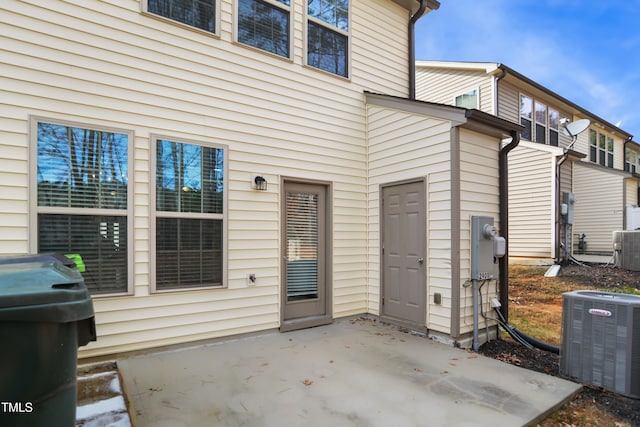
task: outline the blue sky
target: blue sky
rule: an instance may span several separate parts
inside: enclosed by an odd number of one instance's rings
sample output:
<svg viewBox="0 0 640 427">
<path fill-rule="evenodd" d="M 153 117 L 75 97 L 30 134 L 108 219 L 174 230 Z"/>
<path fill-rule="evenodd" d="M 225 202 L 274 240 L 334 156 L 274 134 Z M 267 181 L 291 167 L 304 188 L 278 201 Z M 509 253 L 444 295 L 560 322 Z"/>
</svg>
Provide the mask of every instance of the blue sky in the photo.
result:
<svg viewBox="0 0 640 427">
<path fill-rule="evenodd" d="M 416 59 L 423 60 L 468 61 L 502 63 L 626 131 L 633 134 L 636 142 L 640 141 L 640 107 L 636 101 L 640 98 L 640 0 L 604 0 L 600 1 L 568 0 L 440 0 L 441 7 L 420 19 L 416 27 Z"/>
</svg>

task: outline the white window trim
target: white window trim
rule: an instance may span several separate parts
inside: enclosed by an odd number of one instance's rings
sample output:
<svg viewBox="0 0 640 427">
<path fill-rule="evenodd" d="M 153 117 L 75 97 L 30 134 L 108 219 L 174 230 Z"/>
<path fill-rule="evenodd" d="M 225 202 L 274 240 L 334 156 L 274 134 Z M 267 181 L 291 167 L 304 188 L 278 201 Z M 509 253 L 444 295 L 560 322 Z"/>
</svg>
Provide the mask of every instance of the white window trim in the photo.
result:
<svg viewBox="0 0 640 427">
<path fill-rule="evenodd" d="M 596 135 L 596 142 L 595 146 L 596 150 L 596 157 L 595 161 L 591 160 L 589 152 L 587 159 L 589 162 L 599 166 L 611 169 L 615 169 L 615 165 L 616 139 L 607 133 L 590 127 L 590 131 L 594 131 Z M 605 141 L 605 146 L 603 150 L 600 146 L 600 137 L 604 135 Z M 612 155 L 612 159 L 611 166 L 609 166 L 608 161 L 608 156 L 610 154 Z M 610 139 L 612 142 L 613 146 L 611 151 L 608 150 Z M 601 156 L 604 156 L 604 165 L 600 163 L 601 159 Z M 589 150 L 591 150 L 592 145 L 589 139 Z"/>
<path fill-rule="evenodd" d="M 530 95 L 520 92 L 517 98 L 518 119 L 518 123 L 521 124 L 521 120 L 523 119 L 530 121 L 530 127 L 531 139 L 523 139 L 526 141 L 534 142 L 535 132 L 535 99 Z M 531 101 L 531 117 L 529 118 L 525 117 L 522 113 L 521 105 L 522 97 L 528 97 Z"/>
<path fill-rule="evenodd" d="M 160 21 L 166 23 L 205 35 L 211 37 L 220 38 L 220 30 L 221 20 L 220 16 L 221 10 L 221 5 L 222 0 L 215 0 L 215 31 L 212 32 L 195 27 L 152 12 L 148 12 L 148 0 L 141 0 L 140 3 L 141 13 L 144 15 Z"/>
<path fill-rule="evenodd" d="M 289 13 L 289 56 L 285 57 L 274 53 L 242 42 L 238 40 L 239 31 L 238 30 L 239 8 L 239 0 L 235 0 L 233 26 L 233 43 L 247 49 L 279 59 L 289 62 L 293 62 L 293 58 L 294 46 L 293 42 L 294 34 L 294 10 L 295 0 L 291 0 L 290 5 L 288 6 L 274 0 L 262 0 L 266 3 L 272 4 Z"/>
<path fill-rule="evenodd" d="M 29 116 L 29 138 L 30 142 L 29 159 L 29 253 L 38 253 L 38 213 L 65 214 L 77 214 L 80 208 L 54 207 L 38 207 L 37 186 L 38 123 L 47 123 L 92 130 L 119 133 L 128 135 L 128 167 L 127 208 L 124 216 L 122 210 L 112 209 L 100 209 L 82 208 L 82 211 L 93 215 L 120 216 L 127 217 L 127 288 L 126 292 L 95 294 L 91 298 L 101 298 L 119 296 L 133 295 L 134 257 L 134 218 L 133 211 L 134 203 L 133 196 L 135 183 L 134 178 L 134 134 L 132 130 L 111 127 L 40 116 Z"/>
<path fill-rule="evenodd" d="M 228 145 L 160 134 L 150 134 L 150 178 L 149 211 L 150 219 L 149 223 L 150 255 L 150 292 L 157 294 L 214 290 L 228 288 L 227 272 L 228 260 L 228 164 Z M 156 152 L 158 140 L 167 140 L 175 142 L 224 149 L 223 214 L 184 213 L 174 212 L 168 213 L 156 211 Z M 217 219 L 222 219 L 222 249 L 223 253 L 222 260 L 222 284 L 218 285 L 163 289 L 157 289 L 156 284 L 156 221 L 157 217 Z"/>
<path fill-rule="evenodd" d="M 563 111 L 554 105 L 533 96 L 524 92 L 519 92 L 517 100 L 518 110 L 518 119 L 524 118 L 520 110 L 520 100 L 522 96 L 526 97 L 532 100 L 532 119 L 526 119 L 531 121 L 531 134 L 532 139 L 527 141 L 533 142 L 540 145 L 548 145 L 552 146 L 550 143 L 550 132 L 552 131 L 558 133 L 558 146 L 560 146 L 562 131 L 560 123 L 557 130 L 551 127 L 550 116 L 550 111 L 553 110 L 558 113 L 559 121 L 567 115 L 562 112 Z M 544 124 L 537 121 L 536 114 L 536 103 L 542 104 L 546 106 L 546 123 Z M 545 143 L 543 144 L 535 141 L 536 135 L 536 125 L 538 124 L 545 127 Z"/>
<path fill-rule="evenodd" d="M 346 32 L 325 22 L 314 17 L 309 16 L 308 11 L 308 0 L 303 0 L 304 18 L 304 30 L 303 63 L 305 67 L 330 76 L 344 80 L 351 81 L 352 75 L 352 27 L 353 23 L 352 16 L 352 4 L 353 0 L 349 0 L 348 10 L 349 18 L 349 30 Z M 327 71 L 309 64 L 308 63 L 308 23 L 309 21 L 329 29 L 330 30 L 347 37 L 347 57 L 346 69 L 347 77 L 338 74 Z"/>
<path fill-rule="evenodd" d="M 463 96 L 469 93 L 470 92 L 475 91 L 476 93 L 476 104 L 475 109 L 479 109 L 480 107 L 480 88 L 478 87 L 474 87 L 459 93 L 453 97 L 452 105 L 457 106 L 456 104 L 456 100 L 458 97 Z"/>
</svg>

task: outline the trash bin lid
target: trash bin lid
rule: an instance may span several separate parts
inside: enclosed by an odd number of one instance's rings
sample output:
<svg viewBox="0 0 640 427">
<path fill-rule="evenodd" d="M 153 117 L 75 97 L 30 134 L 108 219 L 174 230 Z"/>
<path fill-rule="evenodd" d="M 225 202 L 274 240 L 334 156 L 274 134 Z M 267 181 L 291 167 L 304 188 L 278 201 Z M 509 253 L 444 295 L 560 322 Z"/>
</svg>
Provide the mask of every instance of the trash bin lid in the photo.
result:
<svg viewBox="0 0 640 427">
<path fill-rule="evenodd" d="M 90 318 L 94 316 L 92 300 L 79 271 L 64 265 L 61 261 L 50 255 L 40 256 L 19 257 L 0 260 L 0 321 L 58 322 L 63 323 Z"/>
</svg>

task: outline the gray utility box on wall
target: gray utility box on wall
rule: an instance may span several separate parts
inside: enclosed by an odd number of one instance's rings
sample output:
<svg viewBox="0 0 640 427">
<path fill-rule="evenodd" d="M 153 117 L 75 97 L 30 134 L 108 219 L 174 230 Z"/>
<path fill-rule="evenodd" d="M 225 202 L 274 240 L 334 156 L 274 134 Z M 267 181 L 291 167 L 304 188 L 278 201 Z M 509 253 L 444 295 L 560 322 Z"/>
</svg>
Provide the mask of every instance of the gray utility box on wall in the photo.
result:
<svg viewBox="0 0 640 427">
<path fill-rule="evenodd" d="M 494 239 L 497 234 L 493 217 L 485 216 L 472 216 L 471 221 L 471 278 L 474 280 L 488 280 L 495 279 L 497 275 L 497 264 L 494 257 Z"/>
<path fill-rule="evenodd" d="M 563 294 L 562 346 L 560 352 L 560 374 L 582 383 L 602 387 L 608 390 L 633 398 L 640 398 L 640 296 L 592 291 L 576 291 Z"/>
</svg>

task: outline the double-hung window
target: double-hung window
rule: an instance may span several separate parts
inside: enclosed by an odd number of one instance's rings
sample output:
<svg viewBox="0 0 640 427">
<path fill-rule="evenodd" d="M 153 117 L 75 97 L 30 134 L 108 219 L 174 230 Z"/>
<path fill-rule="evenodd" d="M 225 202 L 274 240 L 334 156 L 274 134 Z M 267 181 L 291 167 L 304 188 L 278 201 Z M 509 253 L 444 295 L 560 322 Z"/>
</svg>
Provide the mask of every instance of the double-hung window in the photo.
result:
<svg viewBox="0 0 640 427">
<path fill-rule="evenodd" d="M 129 228 L 130 196 L 128 189 L 129 177 L 129 154 L 132 135 L 126 131 L 76 125 L 45 119 L 33 118 L 32 123 L 32 133 L 35 137 L 34 154 L 36 170 L 32 173 L 32 181 L 36 189 L 36 216 L 37 251 L 41 253 L 53 252 L 78 257 L 83 262 L 78 264 L 88 288 L 92 294 L 107 294 L 126 293 L 129 289 Z"/>
<path fill-rule="evenodd" d="M 525 95 L 520 95 L 520 124 L 525 127 L 521 135 L 522 139 L 531 141 L 533 133 L 532 131 L 533 115 L 533 99 Z"/>
<path fill-rule="evenodd" d="M 224 285 L 224 244 L 225 240 L 224 211 L 226 150 L 222 147 L 201 143 L 157 137 L 153 137 L 154 158 L 153 167 L 155 178 L 153 200 L 154 218 L 155 290 L 160 291 L 209 287 L 220 287 Z"/>
<path fill-rule="evenodd" d="M 290 33 L 291 29 L 290 18 L 290 0 L 238 0 L 238 23 L 237 30 L 239 42 L 261 49 L 286 58 L 290 57 Z"/>
<path fill-rule="evenodd" d="M 520 123 L 525 128 L 521 135 L 522 139 L 543 144 L 555 146 L 559 146 L 559 134 L 560 112 L 542 102 L 527 95 L 520 94 Z"/>
<path fill-rule="evenodd" d="M 625 171 L 630 172 L 634 174 L 640 172 L 640 155 L 638 152 L 628 149 L 625 155 Z"/>
<path fill-rule="evenodd" d="M 349 71 L 349 0 L 307 0 L 307 65 L 344 77 L 348 77 Z"/>
<path fill-rule="evenodd" d="M 552 108 L 549 108 L 549 130 L 548 128 L 549 135 L 549 145 L 555 146 L 559 146 L 559 129 L 560 115 L 558 111 Z"/>
<path fill-rule="evenodd" d="M 216 33 L 216 0 L 146 0 L 146 12 L 147 12 L 196 28 L 212 33 Z"/>
<path fill-rule="evenodd" d="M 547 113 L 547 106 L 537 100 L 535 103 L 535 142 L 543 144 L 546 144 Z"/>
<path fill-rule="evenodd" d="M 607 136 L 592 129 L 590 129 L 589 142 L 590 142 L 589 159 L 591 162 L 599 164 L 602 166 L 613 168 L 614 158 L 614 141 L 612 137 Z"/>
</svg>

